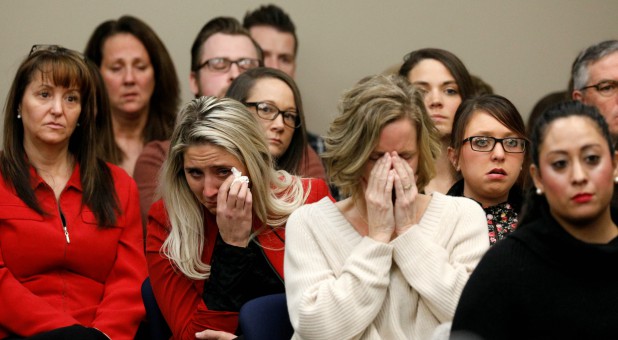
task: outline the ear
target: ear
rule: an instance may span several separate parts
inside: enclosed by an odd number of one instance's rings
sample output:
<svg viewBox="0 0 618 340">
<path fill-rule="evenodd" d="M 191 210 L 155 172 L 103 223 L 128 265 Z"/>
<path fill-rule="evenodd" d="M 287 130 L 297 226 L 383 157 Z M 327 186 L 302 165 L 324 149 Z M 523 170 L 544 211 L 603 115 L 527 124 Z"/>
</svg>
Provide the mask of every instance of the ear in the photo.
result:
<svg viewBox="0 0 618 340">
<path fill-rule="evenodd" d="M 192 71 L 191 70 L 189 77 L 189 83 L 191 92 L 193 93 L 196 98 L 199 96 L 199 79 L 196 72 Z"/>
<path fill-rule="evenodd" d="M 614 158 L 612 159 L 614 167 L 614 178 L 618 177 L 618 150 L 614 151 Z"/>
<path fill-rule="evenodd" d="M 459 158 L 459 156 L 456 151 L 452 147 L 448 147 L 447 151 L 448 155 L 447 155 L 449 160 L 458 173 L 459 171 L 460 173 L 460 168 L 458 164 Z"/>
<path fill-rule="evenodd" d="M 534 186 L 544 192 L 544 187 L 541 180 L 541 175 L 539 170 L 536 165 L 532 164 L 530 166 L 530 174 L 533 181 L 534 182 Z"/>
<path fill-rule="evenodd" d="M 572 93 L 572 99 L 578 101 L 582 101 L 583 99 L 583 95 L 582 91 L 578 90 L 574 90 Z"/>
</svg>

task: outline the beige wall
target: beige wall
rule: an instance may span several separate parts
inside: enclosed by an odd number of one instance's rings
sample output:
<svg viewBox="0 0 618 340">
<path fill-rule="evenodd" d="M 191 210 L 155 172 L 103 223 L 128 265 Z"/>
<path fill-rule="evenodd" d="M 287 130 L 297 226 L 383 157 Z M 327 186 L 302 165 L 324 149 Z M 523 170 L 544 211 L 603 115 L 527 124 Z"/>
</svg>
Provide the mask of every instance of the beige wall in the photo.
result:
<svg viewBox="0 0 618 340">
<path fill-rule="evenodd" d="M 525 118 L 538 99 L 547 93 L 566 88 L 571 62 L 582 48 L 602 40 L 618 37 L 618 0 L 532 0 L 510 1 L 482 0 L 441 0 L 435 1 L 401 0 L 385 1 L 319 0 L 315 1 L 271 1 L 285 9 L 296 23 L 300 44 L 297 78 L 304 100 L 310 130 L 324 134 L 334 116 L 340 93 L 365 75 L 382 72 L 412 50 L 425 47 L 438 47 L 452 51 L 460 57 L 472 73 L 480 76 L 494 87 L 495 91 L 511 99 Z M 181 81 L 183 102 L 192 98 L 188 89 L 189 51 L 193 39 L 203 24 L 214 16 L 227 15 L 241 19 L 245 12 L 258 6 L 261 1 L 185 0 L 180 1 L 58 0 L 53 1 L 31 0 L 2 0 L 0 5 L 0 102 L 4 108 L 5 99 L 17 67 L 32 45 L 38 43 L 54 43 L 82 51 L 93 29 L 101 22 L 125 14 L 135 15 L 147 22 L 160 36 L 172 55 Z"/>
</svg>

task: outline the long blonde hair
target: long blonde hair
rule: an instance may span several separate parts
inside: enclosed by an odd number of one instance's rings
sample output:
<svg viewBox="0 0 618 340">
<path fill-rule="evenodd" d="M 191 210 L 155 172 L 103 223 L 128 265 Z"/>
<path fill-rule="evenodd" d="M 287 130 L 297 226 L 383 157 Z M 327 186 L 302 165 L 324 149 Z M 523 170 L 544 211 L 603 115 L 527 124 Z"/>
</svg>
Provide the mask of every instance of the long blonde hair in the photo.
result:
<svg viewBox="0 0 618 340">
<path fill-rule="evenodd" d="M 208 279 L 210 272 L 210 266 L 201 260 L 206 238 L 204 231 L 204 208 L 189 188 L 183 171 L 184 153 L 189 146 L 209 144 L 222 148 L 234 156 L 246 166 L 251 183 L 251 191 L 253 199 L 253 215 L 267 226 L 274 227 L 283 227 L 292 211 L 304 203 L 305 195 L 300 179 L 290 175 L 286 172 L 274 170 L 273 163 L 264 135 L 256 118 L 240 103 L 229 98 L 201 97 L 193 100 L 184 106 L 179 115 L 177 124 L 172 136 L 170 151 L 162 170 L 159 189 L 170 221 L 170 232 L 161 249 L 162 253 L 170 259 L 181 272 L 191 279 Z"/>
</svg>

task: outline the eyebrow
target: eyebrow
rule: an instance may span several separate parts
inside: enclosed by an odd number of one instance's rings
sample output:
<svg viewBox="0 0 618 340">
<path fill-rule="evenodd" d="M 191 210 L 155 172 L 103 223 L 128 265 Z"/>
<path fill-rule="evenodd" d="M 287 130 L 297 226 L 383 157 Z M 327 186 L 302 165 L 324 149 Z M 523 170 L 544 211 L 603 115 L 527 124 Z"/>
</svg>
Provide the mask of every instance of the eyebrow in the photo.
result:
<svg viewBox="0 0 618 340">
<path fill-rule="evenodd" d="M 602 146 L 602 145 L 598 143 L 593 143 L 595 144 L 587 144 L 578 149 L 580 150 L 578 151 L 584 151 L 591 148 L 601 148 Z M 568 154 L 568 151 L 564 150 L 553 150 L 548 152 L 548 155 L 555 154 Z"/>
<path fill-rule="evenodd" d="M 456 81 L 449 81 L 451 80 L 440 83 L 440 86 L 451 85 L 457 85 Z M 420 85 L 430 85 L 429 82 L 423 81 L 414 81 L 413 84 Z"/>
</svg>

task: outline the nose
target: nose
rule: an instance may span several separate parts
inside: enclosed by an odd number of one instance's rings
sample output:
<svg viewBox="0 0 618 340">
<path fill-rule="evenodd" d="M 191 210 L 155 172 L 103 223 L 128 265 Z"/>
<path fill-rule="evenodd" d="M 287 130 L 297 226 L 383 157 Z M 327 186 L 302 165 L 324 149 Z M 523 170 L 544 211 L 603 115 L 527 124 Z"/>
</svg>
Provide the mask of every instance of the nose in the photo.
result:
<svg viewBox="0 0 618 340">
<path fill-rule="evenodd" d="M 204 186 L 202 191 L 204 198 L 205 198 L 210 201 L 216 200 L 216 196 L 218 195 L 219 185 L 218 181 L 214 181 L 214 179 L 210 176 L 205 176 L 204 179 Z"/>
<path fill-rule="evenodd" d="M 130 84 L 134 83 L 135 79 L 133 68 L 129 67 L 127 67 L 124 73 L 123 81 L 126 83 Z"/>
<path fill-rule="evenodd" d="M 431 89 L 426 93 L 425 98 L 426 106 L 429 108 L 438 108 L 442 107 L 442 96 L 439 89 Z"/>
<path fill-rule="evenodd" d="M 580 161 L 576 161 L 573 163 L 572 174 L 572 183 L 575 184 L 582 184 L 586 182 L 587 180 L 587 175 L 586 171 L 584 167 Z"/>
<path fill-rule="evenodd" d="M 60 96 L 55 96 L 52 103 L 51 113 L 55 115 L 61 115 L 63 111 L 63 98 Z"/>
<path fill-rule="evenodd" d="M 271 125 L 271 129 L 274 130 L 281 131 L 283 130 L 285 126 L 283 120 L 283 116 L 282 114 L 278 114 L 276 118 L 272 121 Z"/>
<path fill-rule="evenodd" d="M 232 81 L 238 77 L 242 72 L 239 67 L 236 63 L 233 63 L 230 67 L 229 73 L 230 79 L 229 77 L 230 81 Z"/>
<path fill-rule="evenodd" d="M 264 60 L 265 66 L 268 67 L 276 69 L 280 69 L 279 61 L 278 58 L 274 57 L 269 57 Z"/>
<path fill-rule="evenodd" d="M 505 157 L 505 152 L 502 143 L 500 143 L 496 142 L 496 146 L 495 144 L 493 151 L 492 149 L 491 156 L 492 160 L 500 161 L 504 159 Z"/>
</svg>

